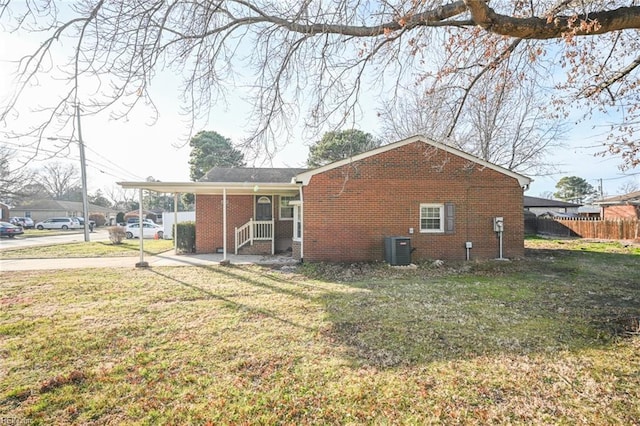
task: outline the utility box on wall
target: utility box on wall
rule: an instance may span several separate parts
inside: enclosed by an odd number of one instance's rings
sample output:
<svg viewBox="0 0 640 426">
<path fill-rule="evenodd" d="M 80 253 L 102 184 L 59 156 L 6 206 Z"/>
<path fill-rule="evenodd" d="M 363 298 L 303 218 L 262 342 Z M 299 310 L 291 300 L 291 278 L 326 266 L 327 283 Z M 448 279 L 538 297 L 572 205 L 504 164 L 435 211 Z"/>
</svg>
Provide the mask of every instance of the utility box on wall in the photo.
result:
<svg viewBox="0 0 640 426">
<path fill-rule="evenodd" d="M 402 266 L 411 264 L 411 240 L 407 237 L 385 237 L 385 261 L 393 266 Z"/>
</svg>

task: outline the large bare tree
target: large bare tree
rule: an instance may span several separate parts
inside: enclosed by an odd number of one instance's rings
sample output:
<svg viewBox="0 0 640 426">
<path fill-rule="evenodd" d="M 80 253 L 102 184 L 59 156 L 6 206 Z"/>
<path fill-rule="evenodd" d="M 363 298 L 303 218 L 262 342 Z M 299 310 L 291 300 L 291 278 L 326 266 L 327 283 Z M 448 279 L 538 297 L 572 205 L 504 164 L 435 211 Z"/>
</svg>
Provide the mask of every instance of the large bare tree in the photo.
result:
<svg viewBox="0 0 640 426">
<path fill-rule="evenodd" d="M 0 202 L 11 205 L 15 204 L 31 193 L 29 187 L 34 183 L 34 172 L 23 165 L 15 163 L 16 152 L 9 146 L 0 144 Z"/>
<path fill-rule="evenodd" d="M 46 190 L 53 199 L 64 200 L 74 192 L 79 193 L 80 181 L 80 177 L 78 169 L 74 164 L 65 164 L 58 162 L 51 162 L 44 165 L 38 174 L 40 178 L 40 183 Z"/>
<path fill-rule="evenodd" d="M 447 91 L 418 91 L 385 102 L 379 113 L 385 138 L 391 141 L 418 134 L 424 134 L 436 140 L 456 146 L 483 159 L 515 171 L 532 176 L 539 176 L 557 171 L 555 165 L 549 158 L 553 151 L 563 146 L 565 127 L 553 111 L 547 108 L 546 100 L 536 96 L 539 90 L 533 81 L 515 81 L 514 76 L 508 73 L 492 71 L 483 77 L 483 81 L 470 90 L 463 108 L 458 115 Z"/>
<path fill-rule="evenodd" d="M 632 167 L 640 164 L 640 142 L 635 133 L 640 119 L 640 93 L 637 89 L 640 63 L 640 7 L 637 0 L 506 0 L 502 1 L 472 0 L 333 0 L 329 1 L 257 0 L 150 0 L 133 2 L 126 0 L 85 0 L 69 3 L 52 0 L 28 0 L 17 2 L 3 1 L 0 11 L 0 22 L 5 30 L 41 31 L 43 44 L 22 59 L 15 93 L 9 98 L 0 118 L 6 122 L 19 112 L 22 92 L 49 71 L 66 70 L 69 83 L 32 133 L 41 138 L 54 126 L 72 125 L 74 106 L 82 102 L 85 115 L 108 109 L 122 117 L 141 101 L 153 105 L 149 89 L 156 73 L 169 68 L 184 75 L 184 105 L 194 120 L 206 114 L 213 103 L 221 102 L 237 81 L 246 81 L 254 98 L 253 139 L 272 145 L 296 118 L 305 118 L 307 124 L 318 127 L 328 122 L 337 127 L 358 118 L 359 102 L 365 90 L 383 97 L 400 96 L 410 81 L 427 82 L 435 90 L 446 89 L 450 96 L 452 127 L 457 126 L 473 88 L 482 81 L 484 75 L 501 68 L 524 80 L 534 80 L 553 92 L 550 101 L 564 115 L 575 106 L 587 112 L 604 110 L 613 113 L 611 127 L 606 129 L 607 150 L 621 157 L 624 166 Z M 59 58 L 58 42 L 72 52 L 65 62 Z M 91 103 L 85 96 L 91 90 Z"/>
</svg>

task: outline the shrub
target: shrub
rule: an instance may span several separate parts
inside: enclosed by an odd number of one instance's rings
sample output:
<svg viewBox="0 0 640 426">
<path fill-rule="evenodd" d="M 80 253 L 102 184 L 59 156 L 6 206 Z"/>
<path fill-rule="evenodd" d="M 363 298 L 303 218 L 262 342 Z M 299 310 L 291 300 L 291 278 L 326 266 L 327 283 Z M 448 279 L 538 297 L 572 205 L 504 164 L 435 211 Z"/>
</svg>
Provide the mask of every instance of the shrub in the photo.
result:
<svg viewBox="0 0 640 426">
<path fill-rule="evenodd" d="M 96 225 L 97 226 L 103 226 L 105 225 L 107 221 L 105 215 L 102 213 L 93 213 L 89 215 L 89 219 L 94 221 Z"/>
<path fill-rule="evenodd" d="M 108 227 L 109 237 L 109 238 L 112 244 L 121 244 L 126 237 L 125 229 L 122 227 L 118 226 Z"/>
<path fill-rule="evenodd" d="M 195 253 L 195 240 L 196 236 L 195 227 L 195 222 L 192 221 L 188 222 L 184 222 L 174 225 L 176 231 L 175 234 L 177 251 L 181 253 Z"/>
</svg>

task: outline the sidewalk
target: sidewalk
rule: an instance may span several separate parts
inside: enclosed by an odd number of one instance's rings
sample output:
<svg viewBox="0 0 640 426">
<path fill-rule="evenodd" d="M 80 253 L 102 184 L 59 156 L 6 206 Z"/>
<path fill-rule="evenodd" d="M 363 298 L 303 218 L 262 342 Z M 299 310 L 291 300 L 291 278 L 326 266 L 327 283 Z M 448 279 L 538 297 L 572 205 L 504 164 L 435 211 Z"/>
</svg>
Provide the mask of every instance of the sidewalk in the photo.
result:
<svg viewBox="0 0 640 426">
<path fill-rule="evenodd" d="M 134 257 L 110 257 L 76 258 L 32 259 L 0 259 L 0 272 L 15 271 L 70 269 L 95 268 L 135 268 L 140 259 L 139 255 Z M 154 256 L 145 256 L 144 261 L 148 263 L 149 267 L 172 266 L 207 266 L 218 265 L 223 259 L 222 254 L 209 254 L 177 255 L 173 251 Z M 231 264 L 287 265 L 297 265 L 297 260 L 289 256 L 233 255 L 226 255 Z"/>
</svg>

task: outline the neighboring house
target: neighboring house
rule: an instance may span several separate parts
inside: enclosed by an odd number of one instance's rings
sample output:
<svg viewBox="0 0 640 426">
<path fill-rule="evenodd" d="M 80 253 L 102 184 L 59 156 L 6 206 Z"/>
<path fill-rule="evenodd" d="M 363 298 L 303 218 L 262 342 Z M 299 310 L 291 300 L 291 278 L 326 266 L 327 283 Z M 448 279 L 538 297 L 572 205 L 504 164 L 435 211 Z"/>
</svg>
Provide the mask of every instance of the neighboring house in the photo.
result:
<svg viewBox="0 0 640 426">
<path fill-rule="evenodd" d="M 158 218 L 162 218 L 162 212 L 158 215 L 155 211 L 147 210 L 143 210 L 143 219 L 149 219 L 153 221 L 154 223 L 158 223 L 160 222 Z M 139 210 L 135 210 L 125 213 L 124 218 L 125 223 L 128 219 L 133 218 L 138 218 L 139 216 Z"/>
<path fill-rule="evenodd" d="M 494 217 L 504 218 L 503 257 L 520 257 L 524 255 L 523 190 L 529 187 L 530 179 L 451 147 L 417 136 L 388 145 L 312 170 L 297 169 L 213 168 L 201 181 L 169 183 L 157 182 L 120 182 L 124 188 L 141 188 L 160 192 L 196 194 L 196 249 L 197 253 L 234 252 L 239 244 L 238 253 L 268 253 L 291 250 L 295 258 L 313 262 L 324 261 L 336 262 L 381 261 L 385 259 L 384 247 L 385 237 L 402 236 L 410 238 L 413 251 L 412 260 L 445 259 L 454 260 L 465 259 L 467 243 L 471 243 L 471 258 L 495 258 L 499 256 L 499 238 L 494 229 Z"/>
<path fill-rule="evenodd" d="M 2 203 L 0 203 L 0 221 L 9 222 L 10 217 L 9 214 L 9 208 L 6 204 Z"/>
<path fill-rule="evenodd" d="M 578 211 L 581 205 L 558 200 L 534 197 L 528 196 L 524 196 L 524 200 L 523 204 L 525 210 L 535 213 L 538 216 L 544 215 L 552 217 L 558 216 L 563 217 L 574 217 L 578 215 Z"/>
<path fill-rule="evenodd" d="M 640 219 L 640 191 L 636 191 L 627 194 L 606 198 L 593 203 L 601 207 L 603 212 L 602 215 L 604 220 L 617 219 Z"/>
<path fill-rule="evenodd" d="M 16 206 L 11 209 L 11 216 L 26 217 L 31 217 L 34 223 L 44 220 L 51 217 L 72 217 L 74 216 L 83 217 L 83 207 L 82 202 L 53 200 L 49 199 L 42 199 L 27 202 Z M 115 217 L 116 212 L 111 209 L 96 205 L 90 204 L 88 206 L 89 214 L 104 214 L 106 218 Z"/>
<path fill-rule="evenodd" d="M 601 209 L 599 206 L 591 205 L 585 205 L 578 208 L 578 216 L 582 218 L 600 219 L 601 215 Z"/>
</svg>

